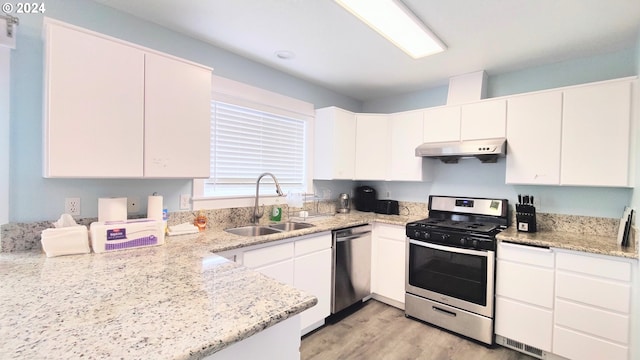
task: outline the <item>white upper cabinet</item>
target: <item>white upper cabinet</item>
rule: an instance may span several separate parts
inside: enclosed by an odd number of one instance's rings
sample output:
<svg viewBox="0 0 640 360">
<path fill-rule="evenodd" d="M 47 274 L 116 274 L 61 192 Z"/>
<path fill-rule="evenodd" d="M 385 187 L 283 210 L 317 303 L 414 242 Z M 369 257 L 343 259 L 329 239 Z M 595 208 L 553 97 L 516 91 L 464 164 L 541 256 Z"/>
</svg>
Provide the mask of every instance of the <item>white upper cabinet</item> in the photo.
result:
<svg viewBox="0 0 640 360">
<path fill-rule="evenodd" d="M 44 158 L 44 177 L 93 177 L 98 178 L 121 177 L 141 177 L 143 173 L 144 85 L 144 53 L 140 50 L 112 41 L 60 26 L 47 26 L 45 37 L 45 55 Z"/>
<path fill-rule="evenodd" d="M 460 136 L 461 140 L 474 140 L 481 139 L 504 138 L 506 130 L 506 100 L 503 99 L 478 102 L 461 106 L 461 115 Z"/>
<path fill-rule="evenodd" d="M 161 178 L 182 177 L 195 177 L 206 178 L 210 177 L 210 164 L 209 160 L 210 148 L 211 84 L 211 70 L 196 66 L 174 59 L 153 54 L 145 54 L 145 99 L 144 176 Z"/>
<path fill-rule="evenodd" d="M 391 156 L 390 165 L 389 180 L 402 181 L 415 181 L 432 180 L 425 178 L 423 170 L 423 162 L 431 161 L 415 156 L 415 148 L 423 142 L 423 111 L 410 111 L 391 115 L 390 124 L 391 147 L 390 152 Z M 432 172 L 427 173 L 432 174 Z"/>
<path fill-rule="evenodd" d="M 333 179 L 345 179 L 350 180 L 355 179 L 355 156 L 356 150 L 355 146 L 356 136 L 356 117 L 354 113 L 335 107 L 329 107 L 316 110 L 315 124 L 314 134 L 315 138 L 314 145 L 314 179 L 332 180 Z"/>
<path fill-rule="evenodd" d="M 209 134 L 211 87 L 211 69 L 96 33 L 50 19 L 45 19 L 45 48 L 44 166 L 43 173 L 45 177 L 106 178 L 176 178 L 209 177 Z"/>
<path fill-rule="evenodd" d="M 423 139 L 425 143 L 456 141 L 460 141 L 460 128 L 461 124 L 460 119 L 461 110 L 460 106 L 444 106 L 424 110 L 423 114 L 424 118 Z"/>
<path fill-rule="evenodd" d="M 506 172 L 506 183 L 523 184 L 537 184 L 558 185 L 560 180 L 561 127 L 562 117 L 562 92 L 556 91 L 514 97 L 508 99 L 507 143 Z"/>
<path fill-rule="evenodd" d="M 356 114 L 356 134 L 355 143 L 356 147 L 355 160 L 355 179 L 370 180 L 386 180 L 389 175 L 389 150 L 390 146 L 389 127 L 389 116 L 376 114 Z"/>
<path fill-rule="evenodd" d="M 615 186 L 623 187 L 629 186 L 629 167 L 631 119 L 631 105 L 632 83 L 628 81 L 617 81 L 591 85 L 587 85 L 564 90 L 562 129 L 562 164 L 561 183 L 565 185 Z"/>
</svg>

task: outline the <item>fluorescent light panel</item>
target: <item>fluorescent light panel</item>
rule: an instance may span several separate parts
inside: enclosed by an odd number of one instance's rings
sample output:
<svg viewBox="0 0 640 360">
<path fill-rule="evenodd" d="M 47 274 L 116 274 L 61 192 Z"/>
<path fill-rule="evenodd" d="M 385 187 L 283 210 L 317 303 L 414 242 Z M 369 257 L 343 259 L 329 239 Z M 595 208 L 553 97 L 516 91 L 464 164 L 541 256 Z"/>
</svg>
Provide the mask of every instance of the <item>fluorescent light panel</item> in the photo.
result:
<svg viewBox="0 0 640 360">
<path fill-rule="evenodd" d="M 364 22 L 406 53 L 415 59 L 441 52 L 445 50 L 446 46 L 408 9 L 399 1 L 394 0 L 334 0 L 340 5 Z"/>
</svg>

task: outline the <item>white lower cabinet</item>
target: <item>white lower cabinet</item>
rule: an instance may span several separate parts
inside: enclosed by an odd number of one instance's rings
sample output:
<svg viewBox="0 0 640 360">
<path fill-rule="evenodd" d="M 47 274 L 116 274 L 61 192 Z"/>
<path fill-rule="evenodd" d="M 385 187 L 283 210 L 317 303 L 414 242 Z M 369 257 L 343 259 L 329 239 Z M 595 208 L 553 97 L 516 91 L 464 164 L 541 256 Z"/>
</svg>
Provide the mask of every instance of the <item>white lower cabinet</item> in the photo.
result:
<svg viewBox="0 0 640 360">
<path fill-rule="evenodd" d="M 317 297 L 318 303 L 313 307 L 300 314 L 301 336 L 323 325 L 324 319 L 330 315 L 331 287 L 331 246 L 332 240 L 330 231 L 322 233 L 293 238 L 274 244 L 267 244 L 243 249 L 241 255 L 236 251 L 219 253 L 219 255 L 232 259 L 241 260 L 243 265 L 253 269 L 265 275 L 309 293 Z"/>
<path fill-rule="evenodd" d="M 233 344 L 219 351 L 204 358 L 204 360 L 226 360 L 249 359 L 265 359 L 296 360 L 300 360 L 300 350 L 301 340 L 297 333 L 300 326 L 300 314 L 283 321 L 239 342 Z"/>
<path fill-rule="evenodd" d="M 245 251 L 243 257 L 243 264 L 248 267 L 286 284 L 293 286 L 294 280 L 294 266 L 293 262 L 294 248 L 294 242 L 279 244 L 252 250 Z"/>
<path fill-rule="evenodd" d="M 404 226 L 375 223 L 373 228 L 372 259 L 372 289 L 373 297 L 388 304 L 399 308 L 404 309 L 405 286 L 406 269 L 405 271 L 406 253 L 406 238 Z"/>
<path fill-rule="evenodd" d="M 495 333 L 506 340 L 497 338 L 498 343 L 550 359 L 563 358 L 574 360 L 626 360 L 631 358 L 631 337 L 633 267 L 637 267 L 637 260 L 627 259 L 552 248 L 546 249 L 500 242 L 497 254 L 496 293 Z"/>
<path fill-rule="evenodd" d="M 555 292 L 553 353 L 570 359 L 591 360 L 601 359 L 622 360 L 629 359 L 630 354 L 631 296 L 632 260 L 558 250 L 556 265 L 556 285 Z"/>
<path fill-rule="evenodd" d="M 496 335 L 548 352 L 552 350 L 553 308 L 554 270 L 554 254 L 550 249 L 533 247 L 500 242 L 497 251 L 495 329 Z"/>
<path fill-rule="evenodd" d="M 295 242 L 294 277 L 294 286 L 316 296 L 318 300 L 316 306 L 312 307 L 301 314 L 301 334 L 303 335 L 315 329 L 324 324 L 324 319 L 330 315 L 331 299 L 331 263 L 332 259 L 331 246 L 332 239 L 330 234 L 299 240 Z"/>
</svg>

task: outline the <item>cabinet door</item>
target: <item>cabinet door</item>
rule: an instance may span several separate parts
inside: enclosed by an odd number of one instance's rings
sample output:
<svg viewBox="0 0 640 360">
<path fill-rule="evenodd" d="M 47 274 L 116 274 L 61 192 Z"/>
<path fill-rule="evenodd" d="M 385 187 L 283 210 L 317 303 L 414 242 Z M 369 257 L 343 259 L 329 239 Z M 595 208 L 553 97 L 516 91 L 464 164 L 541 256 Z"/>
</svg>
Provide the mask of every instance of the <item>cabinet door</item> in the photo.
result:
<svg viewBox="0 0 640 360">
<path fill-rule="evenodd" d="M 356 137 L 355 178 L 361 180 L 385 180 L 388 178 L 389 166 L 389 146 L 388 115 L 370 115 L 358 114 L 356 117 Z"/>
<path fill-rule="evenodd" d="M 440 107 L 424 110 L 423 117 L 424 115 L 423 141 L 429 143 L 437 142 L 458 141 L 460 140 L 460 118 L 461 110 L 459 106 L 447 106 L 445 107 Z"/>
<path fill-rule="evenodd" d="M 496 296 L 495 321 L 495 333 L 510 339 L 547 351 L 551 351 L 552 345 L 553 313 L 551 309 L 546 309 L 513 300 L 500 296 Z"/>
<path fill-rule="evenodd" d="M 316 110 L 314 142 L 314 179 L 322 179 L 326 180 L 339 179 L 344 179 L 353 180 L 355 177 L 355 155 L 356 121 L 355 114 L 335 107 L 330 107 Z"/>
<path fill-rule="evenodd" d="M 520 96 L 508 99 L 507 134 L 506 183 L 511 184 L 559 184 L 560 175 L 561 132 L 562 110 L 562 92 L 547 92 L 538 94 Z"/>
<path fill-rule="evenodd" d="M 391 136 L 390 153 L 391 154 L 389 179 L 393 181 L 421 181 L 427 179 L 423 179 L 423 158 L 415 156 L 415 148 L 423 142 L 423 111 L 415 111 L 406 113 L 394 114 L 390 120 L 390 132 Z"/>
<path fill-rule="evenodd" d="M 506 99 L 499 100 L 485 101 L 461 106 L 461 140 L 491 139 L 492 138 L 504 138 L 506 135 Z"/>
<path fill-rule="evenodd" d="M 496 293 L 512 299 L 531 304 L 548 308 L 553 308 L 554 280 L 554 272 L 553 268 L 544 268 L 507 261 L 502 260 L 498 260 L 497 264 L 496 283 Z"/>
<path fill-rule="evenodd" d="M 284 261 L 260 267 L 254 268 L 254 270 L 259 272 L 276 280 L 289 285 L 294 286 L 294 263 L 293 259 L 289 259 Z"/>
<path fill-rule="evenodd" d="M 144 53 L 140 50 L 109 40 L 58 25 L 48 24 L 46 30 L 45 65 L 44 170 L 44 177 L 93 177 L 97 178 L 138 177 L 143 176 L 143 145 Z"/>
<path fill-rule="evenodd" d="M 562 130 L 562 165 L 561 184 L 566 185 L 617 186 L 629 186 L 629 161 L 631 94 L 631 83 L 627 81 L 584 86 L 571 89 L 564 91 Z"/>
<path fill-rule="evenodd" d="M 406 267 L 406 239 L 404 227 L 382 224 L 375 224 L 373 232 L 373 246 L 372 279 L 373 293 L 380 295 L 397 303 L 392 305 L 404 304 Z"/>
<path fill-rule="evenodd" d="M 309 327 L 316 323 L 321 322 L 330 315 L 331 297 L 331 265 L 332 257 L 331 248 L 295 258 L 294 272 L 295 276 L 294 281 L 294 286 L 317 297 L 318 301 L 317 305 L 305 311 L 301 314 L 301 327 L 303 334 L 307 331 Z"/>
<path fill-rule="evenodd" d="M 146 54 L 145 65 L 145 153 L 144 177 L 177 178 L 183 177 L 206 178 L 210 177 L 210 160 L 211 70 L 174 59 L 154 54 Z"/>
</svg>

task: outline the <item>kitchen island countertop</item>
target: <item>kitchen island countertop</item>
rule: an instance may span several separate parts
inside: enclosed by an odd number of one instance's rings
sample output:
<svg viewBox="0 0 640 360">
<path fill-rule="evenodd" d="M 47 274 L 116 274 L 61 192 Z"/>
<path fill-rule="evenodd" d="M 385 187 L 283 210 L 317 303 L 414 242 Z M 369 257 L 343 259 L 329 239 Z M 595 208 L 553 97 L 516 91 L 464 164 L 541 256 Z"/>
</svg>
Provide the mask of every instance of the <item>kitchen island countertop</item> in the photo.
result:
<svg viewBox="0 0 640 360">
<path fill-rule="evenodd" d="M 316 222 L 313 228 L 249 238 L 214 230 L 197 234 L 167 237 L 165 245 L 109 253 L 76 255 L 48 258 L 40 251 L 0 253 L 0 359 L 66 359 L 75 358 L 98 359 L 116 358 L 129 359 L 201 359 L 314 306 L 318 302 L 315 297 L 218 256 L 213 253 L 375 221 L 402 226 L 415 218 L 356 213 L 336 216 Z"/>
</svg>

